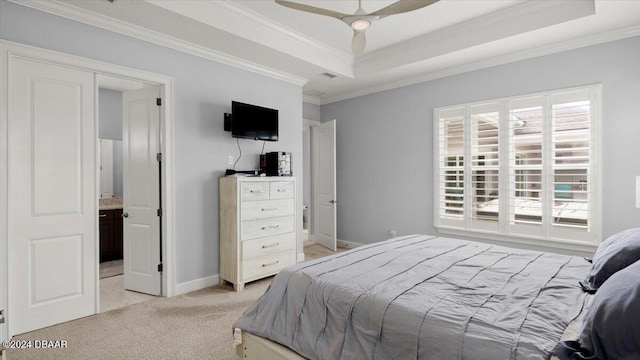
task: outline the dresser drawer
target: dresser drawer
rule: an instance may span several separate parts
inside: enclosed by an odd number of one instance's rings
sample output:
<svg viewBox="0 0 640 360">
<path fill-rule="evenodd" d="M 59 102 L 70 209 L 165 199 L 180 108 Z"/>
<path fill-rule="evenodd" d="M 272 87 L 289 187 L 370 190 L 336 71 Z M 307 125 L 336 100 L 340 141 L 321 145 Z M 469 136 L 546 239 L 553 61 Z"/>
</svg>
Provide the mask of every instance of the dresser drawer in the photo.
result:
<svg viewBox="0 0 640 360">
<path fill-rule="evenodd" d="M 253 278 L 257 278 L 271 275 L 276 273 L 288 266 L 295 264 L 296 255 L 294 249 L 261 257 L 244 260 L 242 263 L 242 277 L 245 281 Z"/>
<path fill-rule="evenodd" d="M 289 216 L 260 219 L 242 221 L 241 224 L 240 237 L 242 241 L 273 235 L 289 233 L 294 231 L 294 217 L 290 215 Z"/>
<path fill-rule="evenodd" d="M 240 191 L 241 193 L 241 201 L 265 200 L 269 200 L 269 183 L 265 182 L 242 182 Z"/>
<path fill-rule="evenodd" d="M 295 189 L 294 183 L 290 181 L 275 181 L 270 183 L 270 199 L 278 199 L 293 198 Z"/>
<path fill-rule="evenodd" d="M 242 242 L 242 260 L 246 260 L 254 258 L 266 256 L 295 248 L 295 233 L 291 233 L 255 239 Z"/>
<path fill-rule="evenodd" d="M 241 202 L 241 218 L 244 220 L 248 220 L 273 217 L 285 216 L 294 214 L 294 204 L 293 199 L 283 199 L 279 200 L 253 201 Z"/>
</svg>

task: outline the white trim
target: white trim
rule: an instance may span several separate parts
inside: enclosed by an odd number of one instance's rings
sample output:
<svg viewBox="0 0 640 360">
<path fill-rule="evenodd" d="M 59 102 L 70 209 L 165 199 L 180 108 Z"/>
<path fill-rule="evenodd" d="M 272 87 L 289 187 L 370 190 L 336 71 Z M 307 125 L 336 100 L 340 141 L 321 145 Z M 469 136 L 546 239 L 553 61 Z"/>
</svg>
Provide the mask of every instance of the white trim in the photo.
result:
<svg viewBox="0 0 640 360">
<path fill-rule="evenodd" d="M 36 0 L 6 0 L 13 3 L 49 13 L 117 33 L 121 34 L 203 58 L 283 81 L 301 86 L 307 83 L 308 79 L 271 68 L 199 45 L 158 32 L 100 14 L 57 0 L 40 1 Z"/>
<path fill-rule="evenodd" d="M 356 65 L 359 74 L 372 74 L 386 69 L 399 67 L 480 45 L 567 22 L 595 14 L 595 7 L 594 0 L 584 0 L 582 1 L 527 1 L 508 7 L 424 34 L 420 36 L 367 53 L 357 58 Z M 528 21 L 521 21 L 524 17 Z"/>
<path fill-rule="evenodd" d="M 344 52 L 317 40 L 308 37 L 298 31 L 288 27 L 251 9 L 231 1 L 187 2 L 175 2 L 159 0 L 145 0 L 152 4 L 211 26 L 286 54 L 348 78 L 354 78 L 354 56 L 349 52 Z"/>
<path fill-rule="evenodd" d="M 316 120 L 304 119 L 303 120 L 303 128 L 310 128 L 315 127 L 321 125 L 321 121 Z"/>
<path fill-rule="evenodd" d="M 217 274 L 185 282 L 176 284 L 175 289 L 175 294 L 176 296 L 184 294 L 206 288 L 218 285 L 220 280 L 219 275 Z"/>
<path fill-rule="evenodd" d="M 321 105 L 323 104 L 321 99 L 317 97 L 307 95 L 303 95 L 303 102 L 304 102 L 316 105 Z"/>
<path fill-rule="evenodd" d="M 173 112 L 174 102 L 174 91 L 173 78 L 166 76 L 100 61 L 8 41 L 0 39 L 0 83 L 5 84 L 0 90 L 0 122 L 0 166 L 0 172 L 7 173 L 7 119 L 8 72 L 8 63 L 11 58 L 21 58 L 64 66 L 103 75 L 134 80 L 160 86 L 163 105 L 160 110 L 163 122 L 162 147 L 163 158 L 162 189 L 162 197 L 164 212 L 162 228 L 163 236 L 164 272 L 162 278 L 162 295 L 166 297 L 174 296 L 175 286 L 175 194 L 174 167 L 175 161 L 174 116 Z M 7 210 L 0 212 L 0 251 L 0 264 L 0 286 L 6 286 L 9 274 L 7 272 L 7 246 L 8 242 L 7 223 Z M 0 181 L 0 210 L 8 208 L 8 184 L 5 176 L 1 176 Z M 0 305 L 8 303 L 7 293 L 0 292 Z M 10 320 L 7 306 L 7 313 L 5 327 Z M 100 312 L 97 299 L 96 304 L 96 313 Z"/>
<path fill-rule="evenodd" d="M 348 249 L 351 249 L 359 247 L 364 245 L 366 244 L 361 243 L 343 240 L 339 240 L 338 238 L 337 242 L 337 246 L 340 247 Z"/>
<path fill-rule="evenodd" d="M 304 262 L 305 260 L 305 255 L 303 251 L 302 253 L 298 253 L 297 256 L 297 263 Z"/>
<path fill-rule="evenodd" d="M 6 0 L 10 2 L 70 19 L 121 34 L 231 66 L 301 86 L 307 83 L 309 79 L 271 68 L 199 45 L 192 43 L 100 14 L 57 0 L 40 1 L 36 0 Z M 318 105 L 325 105 L 340 101 L 429 81 L 454 75 L 528 59 L 640 35 L 640 24 L 629 27 L 581 37 L 533 48 L 470 62 L 448 68 L 424 72 L 420 75 L 413 75 L 394 81 L 384 81 L 382 85 L 371 86 L 361 89 L 323 98 L 304 96 L 302 101 Z M 269 26 L 282 37 L 286 37 L 288 30 L 274 22 Z M 353 65 L 353 60 L 349 60 L 356 73 L 358 72 L 359 64 L 366 64 L 367 58 L 363 57 Z M 222 4 L 231 11 L 238 11 L 238 5 Z M 313 41 L 304 43 L 322 51 L 328 50 L 313 45 Z M 269 22 L 269 18 L 264 21 Z"/>
<path fill-rule="evenodd" d="M 494 233 L 480 231 L 476 230 L 472 231 L 463 230 L 455 228 L 450 228 L 443 226 L 437 228 L 439 234 L 444 234 L 468 237 L 480 241 L 483 239 L 498 241 L 503 242 L 507 247 L 511 243 L 530 245 L 547 249 L 559 249 L 577 251 L 592 253 L 597 249 L 597 245 L 587 243 L 563 241 L 558 241 L 542 240 L 534 238 L 529 238 L 522 235 L 502 235 Z"/>
<path fill-rule="evenodd" d="M 529 59 L 599 44 L 623 39 L 640 35 L 640 25 L 629 27 L 596 34 L 580 38 L 563 41 L 535 48 L 515 52 L 466 63 L 441 70 L 429 71 L 421 75 L 413 75 L 397 81 L 386 82 L 382 85 L 369 87 L 365 89 L 350 92 L 322 99 L 320 105 L 325 105 L 353 98 L 394 89 L 438 79 L 469 72 Z"/>
</svg>

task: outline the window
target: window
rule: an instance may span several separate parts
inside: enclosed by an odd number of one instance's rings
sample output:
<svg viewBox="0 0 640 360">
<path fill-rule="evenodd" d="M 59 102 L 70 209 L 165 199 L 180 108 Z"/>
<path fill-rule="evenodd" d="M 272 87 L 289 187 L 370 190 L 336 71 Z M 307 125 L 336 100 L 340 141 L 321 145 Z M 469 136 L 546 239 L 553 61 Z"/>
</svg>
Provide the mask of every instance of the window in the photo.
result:
<svg viewBox="0 0 640 360">
<path fill-rule="evenodd" d="M 600 86 L 584 87 L 443 108 L 434 109 L 435 128 L 434 134 L 436 171 L 435 188 L 435 226 L 442 230 L 452 230 L 456 232 L 494 234 L 503 239 L 523 238 L 583 245 L 596 245 L 600 239 L 598 168 L 598 113 L 600 94 Z"/>
</svg>

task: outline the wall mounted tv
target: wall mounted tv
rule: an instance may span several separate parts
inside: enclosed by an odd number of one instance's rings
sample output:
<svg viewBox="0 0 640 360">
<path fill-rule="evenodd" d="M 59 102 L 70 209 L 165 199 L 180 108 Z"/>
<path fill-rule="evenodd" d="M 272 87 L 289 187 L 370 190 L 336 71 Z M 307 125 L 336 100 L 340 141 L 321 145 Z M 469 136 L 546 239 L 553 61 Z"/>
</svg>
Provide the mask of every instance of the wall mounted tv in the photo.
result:
<svg viewBox="0 0 640 360">
<path fill-rule="evenodd" d="M 278 141 L 278 110 L 261 107 L 259 106 L 232 101 L 232 118 L 231 125 L 232 137 L 239 138 L 244 138 L 257 140 L 274 141 Z"/>
</svg>

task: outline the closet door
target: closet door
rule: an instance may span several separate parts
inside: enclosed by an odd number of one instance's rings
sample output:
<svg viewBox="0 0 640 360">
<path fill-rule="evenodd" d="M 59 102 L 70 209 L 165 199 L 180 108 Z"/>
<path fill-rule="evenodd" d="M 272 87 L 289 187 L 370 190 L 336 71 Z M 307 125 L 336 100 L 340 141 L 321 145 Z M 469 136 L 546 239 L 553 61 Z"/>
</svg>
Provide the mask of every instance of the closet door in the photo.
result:
<svg viewBox="0 0 640 360">
<path fill-rule="evenodd" d="M 96 313 L 97 221 L 95 99 L 94 73 L 14 57 L 9 64 L 8 103 L 8 209 L 9 332 L 14 335 Z"/>
</svg>

